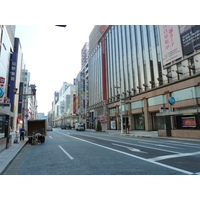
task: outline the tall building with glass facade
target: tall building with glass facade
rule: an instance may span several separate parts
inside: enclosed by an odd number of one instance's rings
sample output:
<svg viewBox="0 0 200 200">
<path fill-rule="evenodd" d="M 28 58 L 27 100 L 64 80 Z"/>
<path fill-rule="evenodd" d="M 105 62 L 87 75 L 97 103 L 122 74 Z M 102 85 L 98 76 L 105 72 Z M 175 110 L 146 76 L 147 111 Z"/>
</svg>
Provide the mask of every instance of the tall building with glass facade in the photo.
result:
<svg viewBox="0 0 200 200">
<path fill-rule="evenodd" d="M 200 125 L 198 108 L 200 103 L 200 26 L 183 26 L 142 25 L 115 25 L 113 26 L 104 26 L 104 31 L 102 32 L 102 26 L 95 27 L 103 34 L 96 42 L 97 46 L 90 54 L 89 61 L 89 108 L 94 121 L 100 120 L 105 129 L 120 129 L 120 116 L 121 112 L 123 116 L 123 128 L 126 129 L 129 123 L 131 130 L 147 130 L 145 131 L 159 130 L 159 134 L 164 135 L 181 136 L 184 131 L 193 130 L 191 137 L 200 137 Z M 120 98 L 122 103 L 120 107 Z M 173 98 L 175 103 L 171 102 Z"/>
</svg>

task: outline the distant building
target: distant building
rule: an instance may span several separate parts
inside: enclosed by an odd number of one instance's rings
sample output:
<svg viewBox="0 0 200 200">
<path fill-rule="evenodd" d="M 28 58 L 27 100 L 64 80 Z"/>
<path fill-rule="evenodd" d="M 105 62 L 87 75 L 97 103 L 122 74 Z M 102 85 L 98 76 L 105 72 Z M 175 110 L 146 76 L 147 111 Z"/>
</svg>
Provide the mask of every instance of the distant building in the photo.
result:
<svg viewBox="0 0 200 200">
<path fill-rule="evenodd" d="M 47 116 L 43 113 L 37 113 L 37 119 L 47 119 Z"/>
<path fill-rule="evenodd" d="M 55 92 L 54 95 L 54 100 L 52 103 L 52 110 L 48 115 L 48 121 L 51 122 L 51 125 L 61 126 L 62 125 L 69 125 L 73 126 L 73 124 L 77 122 L 76 109 L 76 96 L 75 85 L 70 84 L 66 82 L 64 82 L 59 92 Z"/>
</svg>

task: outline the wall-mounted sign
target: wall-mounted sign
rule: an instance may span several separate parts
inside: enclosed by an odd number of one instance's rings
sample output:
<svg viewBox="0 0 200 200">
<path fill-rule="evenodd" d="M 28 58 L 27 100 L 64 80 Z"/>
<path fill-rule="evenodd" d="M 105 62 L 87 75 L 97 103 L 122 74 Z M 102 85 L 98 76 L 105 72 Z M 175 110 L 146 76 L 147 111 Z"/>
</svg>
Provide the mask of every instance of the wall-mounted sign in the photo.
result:
<svg viewBox="0 0 200 200">
<path fill-rule="evenodd" d="M 169 97 L 168 100 L 171 105 L 175 104 L 176 101 L 174 97 Z"/>
<path fill-rule="evenodd" d="M 184 55 L 187 55 L 193 52 L 194 52 L 195 49 L 199 49 L 200 47 L 200 25 L 181 25 L 179 26 L 180 32 L 181 40 L 183 52 Z"/>
<path fill-rule="evenodd" d="M 160 34 L 161 44 L 163 59 L 163 65 L 165 65 L 181 57 L 182 57 L 182 51 L 180 37 L 179 31 L 179 27 L 176 25 L 161 25 L 159 26 Z"/>
<path fill-rule="evenodd" d="M 182 127 L 194 127 L 192 128 L 196 127 L 196 122 L 195 117 L 182 117 Z"/>
<path fill-rule="evenodd" d="M 103 34 L 105 32 L 108 27 L 108 25 L 101 25 L 99 28 L 100 32 Z"/>
</svg>

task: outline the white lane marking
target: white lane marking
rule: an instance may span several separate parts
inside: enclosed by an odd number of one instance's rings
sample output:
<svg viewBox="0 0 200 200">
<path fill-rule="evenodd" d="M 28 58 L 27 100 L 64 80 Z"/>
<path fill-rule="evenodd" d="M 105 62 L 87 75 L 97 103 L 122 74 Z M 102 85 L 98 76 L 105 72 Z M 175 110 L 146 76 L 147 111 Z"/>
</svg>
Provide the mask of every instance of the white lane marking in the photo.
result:
<svg viewBox="0 0 200 200">
<path fill-rule="evenodd" d="M 171 153 L 176 153 L 177 154 L 181 152 L 174 151 L 163 149 L 152 147 L 150 147 L 142 145 L 135 144 L 119 141 L 115 140 L 107 139 L 104 138 L 91 136 L 85 135 L 86 136 L 91 138 L 95 138 L 104 140 L 108 141 L 117 142 L 119 143 L 131 145 L 145 148 L 149 149 L 160 150 L 158 151 L 163 151 Z M 64 133 L 63 135 L 65 135 Z"/>
<path fill-rule="evenodd" d="M 52 137 L 50 135 L 49 137 L 52 139 Z"/>
<path fill-rule="evenodd" d="M 123 147 L 129 149 L 129 150 L 134 152 L 147 153 L 145 152 L 144 152 L 139 149 L 134 148 L 130 147 L 117 144 L 113 143 L 111 144 L 113 145 Z"/>
<path fill-rule="evenodd" d="M 139 143 L 151 145 L 157 146 L 170 148 L 179 149 L 184 149 L 182 148 L 170 146 L 159 144 L 150 144 L 147 142 L 139 142 Z"/>
<path fill-rule="evenodd" d="M 131 154 L 118 150 L 108 147 L 101 145 L 91 142 L 90 142 L 86 140 L 74 137 L 74 136 L 63 134 L 64 136 L 74 138 L 72 139 L 76 139 L 90 144 L 100 147 L 116 152 L 132 157 L 148 162 L 154 164 L 167 168 L 173 170 L 178 171 L 182 173 L 190 175 L 195 174 L 189 171 L 184 170 L 174 167 L 164 164 L 153 161 Z"/>
<path fill-rule="evenodd" d="M 198 172 L 194 174 L 199 175 L 200 175 L 200 172 Z"/>
<path fill-rule="evenodd" d="M 196 152 L 190 153 L 182 153 L 173 155 L 169 155 L 161 156 L 149 159 L 148 160 L 154 161 L 158 161 L 166 159 L 175 158 L 189 156 L 196 155 L 200 154 L 200 151 Z"/>
<path fill-rule="evenodd" d="M 191 143 L 181 142 L 175 141 L 168 141 L 168 143 L 175 143 L 175 144 L 180 146 L 187 147 L 200 148 L 199 143 L 195 144 L 197 143 L 193 144 L 195 143 Z M 191 140 L 191 142 L 192 142 L 192 141 Z"/>
<path fill-rule="evenodd" d="M 59 148 L 72 160 L 75 159 L 68 153 L 67 153 L 59 144 Z"/>
</svg>

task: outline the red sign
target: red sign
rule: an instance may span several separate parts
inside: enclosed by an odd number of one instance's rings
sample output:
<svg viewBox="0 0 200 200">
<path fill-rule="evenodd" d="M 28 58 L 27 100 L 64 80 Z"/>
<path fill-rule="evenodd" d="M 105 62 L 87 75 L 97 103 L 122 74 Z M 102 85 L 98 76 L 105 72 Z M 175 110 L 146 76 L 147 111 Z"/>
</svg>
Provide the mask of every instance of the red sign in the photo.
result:
<svg viewBox="0 0 200 200">
<path fill-rule="evenodd" d="M 0 77 L 0 87 L 3 87 L 5 82 L 5 78 L 4 77 Z"/>
<path fill-rule="evenodd" d="M 108 26 L 106 25 L 101 25 L 100 28 L 99 28 L 101 33 L 103 34 L 106 30 Z"/>
<path fill-rule="evenodd" d="M 73 114 L 76 114 L 76 94 L 73 94 Z"/>
<path fill-rule="evenodd" d="M 196 122 L 195 117 L 182 117 L 182 127 L 196 127 Z"/>
</svg>

